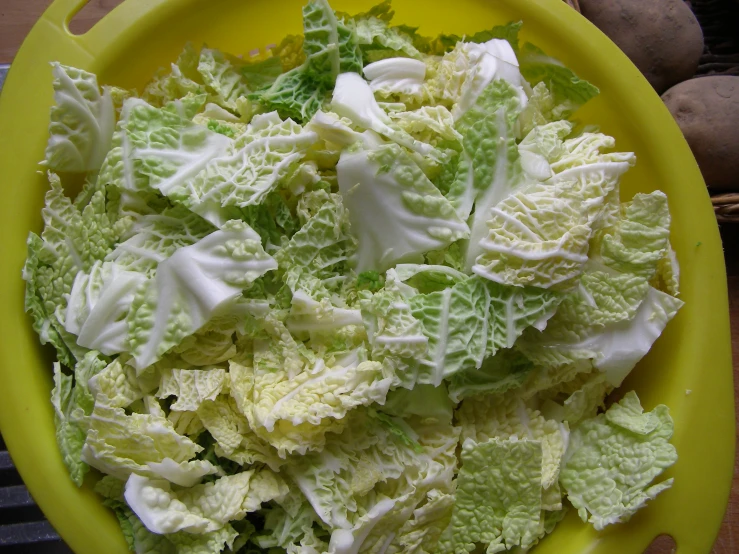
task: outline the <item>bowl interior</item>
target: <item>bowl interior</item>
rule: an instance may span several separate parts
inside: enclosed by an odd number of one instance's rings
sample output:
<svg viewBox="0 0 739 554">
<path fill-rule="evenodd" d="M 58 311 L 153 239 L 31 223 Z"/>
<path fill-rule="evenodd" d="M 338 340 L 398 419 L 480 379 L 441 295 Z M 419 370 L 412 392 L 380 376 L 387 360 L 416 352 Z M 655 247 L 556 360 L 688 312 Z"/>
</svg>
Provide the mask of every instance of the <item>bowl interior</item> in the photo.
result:
<svg viewBox="0 0 739 554">
<path fill-rule="evenodd" d="M 681 266 L 681 297 L 687 304 L 622 387 L 636 390 L 648 410 L 658 403 L 668 404 L 675 421 L 674 443 L 681 458 L 666 476 L 675 478 L 675 485 L 629 522 L 598 533 L 570 513 L 558 529 L 538 546 L 536 552 L 640 552 L 661 532 L 675 537 L 679 552 L 708 552 L 718 531 L 730 487 L 734 450 L 733 392 L 726 284 L 721 245 L 709 198 L 696 164 L 678 128 L 656 94 L 627 58 L 598 30 L 559 0 L 395 0 L 396 22 L 419 26 L 423 34 L 470 33 L 514 20 L 523 20 L 522 40 L 530 40 L 600 88 L 602 94 L 576 114 L 576 118 L 616 138 L 617 149 L 636 152 L 638 163 L 622 180 L 622 199 L 659 188 L 668 194 L 673 221 L 671 239 Z M 56 60 L 97 73 L 101 82 L 140 90 L 157 69 L 174 61 L 186 42 L 204 43 L 231 53 L 249 55 L 250 51 L 278 42 L 287 34 L 301 32 L 301 0 L 127 0 L 84 36 L 71 36 L 64 24 L 85 0 L 57 0 L 37 24 L 15 60 L 0 101 L 0 155 L 5 201 L 0 204 L 0 221 L 4 258 L 0 271 L 0 341 L 0 425 L 11 453 L 37 502 L 73 549 L 80 553 L 127 552 L 115 517 L 103 508 L 88 486 L 78 490 L 68 478 L 56 446 L 49 394 L 51 387 L 50 357 L 39 346 L 23 310 L 23 283 L 19 275 L 25 256 L 25 240 L 29 230 L 41 230 L 40 210 L 47 185 L 36 164 L 43 158 L 51 95 L 51 72 L 46 62 Z M 376 2 L 335 0 L 331 3 L 336 10 L 359 12 Z"/>
</svg>

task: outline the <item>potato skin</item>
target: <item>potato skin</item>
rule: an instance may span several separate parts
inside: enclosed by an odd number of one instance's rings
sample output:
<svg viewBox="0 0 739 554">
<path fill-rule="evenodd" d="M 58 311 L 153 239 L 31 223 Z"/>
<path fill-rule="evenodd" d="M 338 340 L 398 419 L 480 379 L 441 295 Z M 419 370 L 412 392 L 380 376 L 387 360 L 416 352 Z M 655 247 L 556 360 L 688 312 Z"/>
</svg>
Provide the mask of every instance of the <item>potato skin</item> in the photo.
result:
<svg viewBox="0 0 739 554">
<path fill-rule="evenodd" d="M 692 79 L 681 83 L 668 90 L 662 97 L 664 102 L 676 120 L 692 150 L 707 184 L 714 191 L 733 189 L 739 189 L 739 76 L 706 76 Z"/>
<path fill-rule="evenodd" d="M 659 94 L 676 84 L 690 78 L 695 74 L 703 49 L 703 36 L 701 28 L 693 13 L 683 0 L 580 0 L 581 13 L 593 23 L 624 51 Z"/>
</svg>

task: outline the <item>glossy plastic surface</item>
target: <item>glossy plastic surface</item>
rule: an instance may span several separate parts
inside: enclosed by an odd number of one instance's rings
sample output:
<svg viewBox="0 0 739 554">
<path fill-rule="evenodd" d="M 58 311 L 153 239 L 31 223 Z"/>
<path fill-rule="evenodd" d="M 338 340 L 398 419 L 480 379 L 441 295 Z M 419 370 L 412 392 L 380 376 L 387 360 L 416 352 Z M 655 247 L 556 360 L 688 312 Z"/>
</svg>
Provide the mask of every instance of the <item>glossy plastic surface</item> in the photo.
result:
<svg viewBox="0 0 739 554">
<path fill-rule="evenodd" d="M 530 39 L 602 89 L 601 95 L 576 115 L 616 138 L 618 149 L 637 152 L 638 165 L 624 177 L 622 195 L 625 200 L 638 191 L 664 190 L 668 195 L 673 216 L 672 240 L 682 268 L 682 298 L 687 304 L 623 386 L 636 389 L 648 410 L 658 403 L 668 404 L 675 421 L 675 442 L 680 458 L 666 477 L 675 477 L 675 485 L 629 522 L 598 533 L 570 513 L 556 531 L 536 548 L 536 553 L 640 553 L 661 532 L 674 536 L 679 554 L 708 553 L 722 522 L 731 482 L 734 454 L 734 407 L 726 279 L 720 238 L 706 189 L 691 152 L 667 110 L 642 76 L 614 44 L 561 0 L 394 0 L 398 22 L 419 25 L 425 34 L 473 32 L 512 20 L 524 20 L 523 39 Z M 56 60 L 97 73 L 103 83 L 140 88 L 157 68 L 174 60 L 186 41 L 203 42 L 232 53 L 244 53 L 280 40 L 285 34 L 301 32 L 300 0 L 127 0 L 82 37 L 72 35 L 65 26 L 86 0 L 56 0 L 32 30 L 13 64 L 0 100 L 0 146 L 2 263 L 0 274 L 0 425 L 5 441 L 33 496 L 66 541 L 78 554 L 122 554 L 128 552 L 114 515 L 103 508 L 89 488 L 77 489 L 68 477 L 55 443 L 52 408 L 48 398 L 52 384 L 49 354 L 41 349 L 23 310 L 22 268 L 27 232 L 41 229 L 40 209 L 47 184 L 36 163 L 43 157 L 52 95 L 50 61 Z M 374 1 L 333 0 L 335 9 L 352 12 L 367 9 Z"/>
</svg>

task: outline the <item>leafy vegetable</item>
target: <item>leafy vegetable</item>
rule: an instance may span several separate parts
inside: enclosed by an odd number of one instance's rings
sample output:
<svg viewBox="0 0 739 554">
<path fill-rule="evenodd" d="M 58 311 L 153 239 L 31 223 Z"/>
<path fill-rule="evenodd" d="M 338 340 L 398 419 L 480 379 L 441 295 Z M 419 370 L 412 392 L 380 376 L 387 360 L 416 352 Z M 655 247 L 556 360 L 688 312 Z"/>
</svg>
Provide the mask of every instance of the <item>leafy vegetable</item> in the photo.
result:
<svg viewBox="0 0 739 554">
<path fill-rule="evenodd" d="M 527 549 L 535 542 L 541 507 L 541 498 L 539 486 L 541 467 L 541 443 L 534 441 L 502 441 L 495 439 L 480 445 L 470 441 L 463 444 L 462 465 L 458 479 L 458 489 L 451 523 L 440 539 L 441 550 L 452 552 L 472 552 L 478 542 L 484 544 L 489 552 L 497 552 L 517 546 Z M 492 459 L 496 460 L 496 464 L 492 466 L 487 462 Z"/>
<path fill-rule="evenodd" d="M 485 358 L 496 353 L 499 348 L 510 348 L 526 327 L 546 318 L 547 311 L 556 304 L 556 298 L 544 292 L 531 289 L 509 289 L 505 287 L 489 286 L 483 280 L 474 277 L 438 292 L 412 296 L 410 300 L 411 312 L 422 324 L 424 332 L 429 338 L 429 354 L 428 365 L 432 375 L 430 383 L 438 386 L 442 379 L 470 369 L 480 369 Z"/>
<path fill-rule="evenodd" d="M 50 136 L 46 150 L 46 166 L 53 171 L 75 172 L 80 173 L 99 169 L 106 154 L 110 148 L 115 122 L 114 110 L 110 90 L 105 87 L 101 93 L 95 75 L 81 70 L 55 63 L 53 65 L 55 106 L 51 109 Z"/>
<path fill-rule="evenodd" d="M 214 482 L 194 486 L 179 494 L 172 490 L 168 482 L 159 480 L 151 480 L 135 474 L 131 475 L 126 483 L 125 496 L 127 502 L 142 520 L 148 529 L 156 533 L 172 533 L 182 530 L 197 533 L 206 533 L 222 529 L 229 521 L 242 519 L 247 513 L 256 511 L 262 503 L 284 496 L 287 492 L 286 484 L 278 477 L 267 470 L 256 473 L 249 471 L 222 477 Z"/>
<path fill-rule="evenodd" d="M 241 222 L 232 222 L 192 246 L 181 248 L 158 267 L 156 275 L 137 291 L 128 316 L 130 350 L 138 368 L 143 368 L 154 362 L 170 348 L 177 345 L 185 337 L 201 328 L 217 310 L 224 310 L 240 296 L 242 289 L 246 288 L 261 275 L 277 267 L 275 261 L 262 250 L 260 237 L 247 225 Z"/>
<path fill-rule="evenodd" d="M 356 73 L 344 73 L 338 77 L 331 104 L 332 108 L 336 113 L 349 119 L 356 125 L 376 132 L 421 155 L 439 159 L 441 155 L 430 145 L 414 139 L 412 136 L 397 128 L 393 128 L 392 123 L 388 115 L 384 112 L 375 99 L 370 85 Z"/>
<path fill-rule="evenodd" d="M 673 481 L 653 482 L 676 459 L 667 407 L 645 413 L 632 392 L 605 411 L 606 395 L 619 386 L 680 309 L 678 261 L 669 239 L 671 222 L 666 195 L 656 191 L 621 200 L 619 181 L 635 162 L 633 153 L 616 151 L 613 137 L 578 129 L 568 117 L 598 89 L 519 36 L 520 21 L 465 36 L 423 37 L 416 28 L 395 24 L 389 0 L 355 16 L 334 12 L 325 0 L 311 0 L 303 9 L 303 35 L 286 37 L 263 56 L 242 57 L 188 43 L 174 64 L 157 72 L 141 93 L 99 85 L 95 75 L 55 63 L 52 68 L 54 99 L 45 165 L 50 171 L 41 234 L 30 233 L 24 275 L 26 309 L 42 342 L 56 349 L 52 402 L 60 452 L 74 482 L 80 486 L 91 466 L 104 474 L 94 488 L 117 517 L 130 549 L 138 553 L 409 554 L 527 551 L 554 529 L 565 513 L 564 497 L 598 529 L 625 520 Z M 84 184 L 74 200 L 66 195 L 79 181 Z"/>
<path fill-rule="evenodd" d="M 248 95 L 250 91 L 245 79 L 239 70 L 240 61 L 230 59 L 218 50 L 203 48 L 200 53 L 199 63 L 197 68 L 207 88 L 213 96 L 217 104 L 233 111 L 237 110 L 237 100 Z"/>
<path fill-rule="evenodd" d="M 108 213 L 105 192 L 99 191 L 93 194 L 88 204 L 80 210 L 65 195 L 59 177 L 49 173 L 51 188 L 47 194 L 42 215 L 46 226 L 40 237 L 31 233 L 28 240 L 28 257 L 22 274 L 26 282 L 26 310 L 32 315 L 34 328 L 40 337 L 42 344 L 51 343 L 56 349 L 60 361 L 71 369 L 85 354 L 86 349 L 78 345 L 66 329 L 67 306 L 77 272 L 87 270 L 109 253 L 113 245 L 125 231 L 130 222 L 125 218 L 117 220 Z"/>
<path fill-rule="evenodd" d="M 443 248 L 456 241 L 468 237 L 468 227 L 457 215 L 452 206 L 438 191 L 408 155 L 397 146 L 388 145 L 372 150 L 361 150 L 343 153 L 337 167 L 340 192 L 348 209 L 353 233 L 364 240 L 359 242 L 357 271 L 384 270 L 401 261 L 413 260 L 425 251 Z"/>
<path fill-rule="evenodd" d="M 108 153 L 98 178 L 100 183 L 136 192 L 153 189 L 165 195 L 177 190 L 179 183 L 195 177 L 206 165 L 211 158 L 226 152 L 231 142 L 228 138 L 192 122 L 183 111 L 183 105 L 179 100 L 169 103 L 163 108 L 155 108 L 136 98 L 126 100 L 113 143 L 113 149 Z"/>
<path fill-rule="evenodd" d="M 230 151 L 223 156 L 213 157 L 194 178 L 173 186 L 169 189 L 168 196 L 218 225 L 228 216 L 228 207 L 244 208 L 248 206 L 262 204 L 268 194 L 272 191 L 295 170 L 305 152 L 317 140 L 314 133 L 305 130 L 290 120 L 282 121 L 274 113 L 266 116 L 256 116 L 249 127 L 238 138 Z"/>
<path fill-rule="evenodd" d="M 502 394 L 510 390 L 519 388 L 523 385 L 533 368 L 533 364 L 524 356 L 515 351 L 504 350 L 485 360 L 479 369 L 470 369 L 456 373 L 449 380 L 449 396 L 455 402 L 460 402 L 463 398 L 487 393 Z"/>
<path fill-rule="evenodd" d="M 543 82 L 551 92 L 556 103 L 567 107 L 568 112 L 573 112 L 579 107 L 599 94 L 598 88 L 586 81 L 581 79 L 573 72 L 558 61 L 548 56 L 539 48 L 530 43 L 525 43 L 519 50 L 519 56 L 522 76 L 532 85 Z"/>
<path fill-rule="evenodd" d="M 548 288 L 552 287 L 563 289 L 571 288 L 587 260 L 590 241 L 598 229 L 611 223 L 611 194 L 617 190 L 618 177 L 634 163 L 632 154 L 601 153 L 600 149 L 614 144 L 609 138 L 599 134 L 588 134 L 563 141 L 559 138 L 564 131 L 563 126 L 553 123 L 536 129 L 521 144 L 536 145 L 537 154 L 550 163 L 554 175 L 545 182 L 526 185 L 496 206 L 487 222 L 489 235 L 478 243 L 483 252 L 477 259 L 474 268 L 475 273 L 495 281 L 515 285 L 529 284 Z M 545 214 L 552 214 L 545 223 L 541 219 Z"/>
<path fill-rule="evenodd" d="M 499 79 L 482 91 L 475 104 L 458 123 L 457 128 L 463 136 L 463 151 L 457 167 L 457 172 L 448 194 L 456 203 L 458 210 L 467 218 L 474 205 L 470 239 L 466 254 L 465 268 L 470 270 L 481 250 L 481 242 L 485 237 L 487 224 L 493 208 L 522 185 L 521 166 L 515 142 L 514 126 L 521 107 L 520 101 L 514 89 L 505 81 Z"/>
<path fill-rule="evenodd" d="M 605 413 L 583 422 L 572 434 L 570 447 L 563 466 L 561 481 L 567 492 L 569 498 L 583 520 L 588 520 L 599 530 L 612 523 L 627 521 L 640 507 L 672 484 L 672 479 L 649 486 L 653 479 L 658 476 L 678 459 L 675 449 L 668 441 L 673 434 L 673 423 L 667 407 L 663 405 L 657 406 L 652 412 L 644 413 L 635 393 L 629 391 L 622 401 L 614 405 Z M 629 459 L 632 463 L 624 465 L 624 459 Z"/>
<path fill-rule="evenodd" d="M 200 50 L 195 48 L 192 43 L 187 43 L 175 63 L 171 64 L 169 73 L 164 69 L 160 69 L 155 76 L 144 89 L 142 97 L 145 101 L 155 106 L 161 107 L 172 101 L 186 97 L 189 94 L 198 95 L 206 93 L 202 77 L 198 69 L 200 58 Z"/>
<path fill-rule="evenodd" d="M 362 63 L 356 34 L 337 18 L 326 0 L 312 0 L 303 9 L 305 38 L 302 45 L 306 59 L 303 64 L 280 75 L 269 89 L 251 96 L 256 100 L 286 116 L 302 120 L 308 120 L 319 110 L 325 97 L 329 92 L 340 72 L 361 71 Z"/>
</svg>

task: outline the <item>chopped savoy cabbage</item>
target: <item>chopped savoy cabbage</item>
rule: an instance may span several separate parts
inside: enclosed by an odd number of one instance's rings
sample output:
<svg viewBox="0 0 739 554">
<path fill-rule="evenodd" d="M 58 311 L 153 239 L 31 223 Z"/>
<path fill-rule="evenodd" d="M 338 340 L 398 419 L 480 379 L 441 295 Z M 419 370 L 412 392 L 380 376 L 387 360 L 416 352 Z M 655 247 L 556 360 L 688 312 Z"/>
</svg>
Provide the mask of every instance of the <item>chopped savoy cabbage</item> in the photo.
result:
<svg viewBox="0 0 739 554">
<path fill-rule="evenodd" d="M 41 342 L 55 348 L 53 404 L 59 450 L 78 487 L 91 467 L 105 474 L 94 488 L 117 517 L 132 552 L 208 554 L 221 552 L 455 554 L 528 550 L 554 529 L 570 505 L 598 530 L 626 520 L 673 482 L 655 480 L 677 460 L 668 407 L 644 411 L 634 391 L 606 409 L 606 397 L 631 372 L 679 310 L 679 265 L 671 243 L 667 197 L 658 190 L 621 200 L 619 179 L 637 162 L 633 153 L 615 151 L 615 140 L 599 131 L 579 131 L 569 117 L 599 90 L 533 44 L 519 42 L 520 21 L 465 36 L 424 37 L 416 28 L 394 24 L 390 0 L 356 16 L 333 11 L 326 0 L 310 0 L 303 9 L 304 34 L 285 38 L 266 59 L 253 60 L 189 43 L 171 67 L 159 71 L 141 93 L 105 86 L 83 69 L 53 64 L 53 99 L 45 161 L 50 186 L 42 213 L 44 229 L 28 238 L 25 306 Z M 69 182 L 85 182 L 77 197 L 68 197 Z"/>
</svg>

